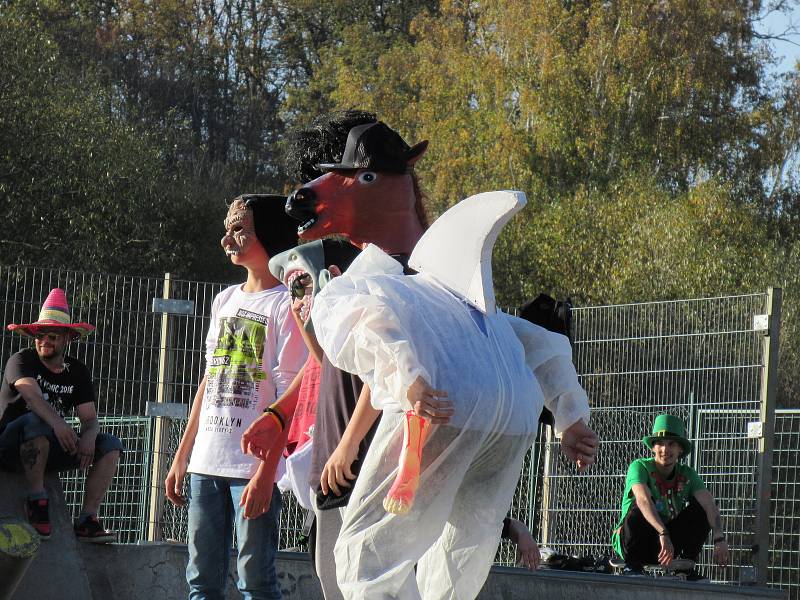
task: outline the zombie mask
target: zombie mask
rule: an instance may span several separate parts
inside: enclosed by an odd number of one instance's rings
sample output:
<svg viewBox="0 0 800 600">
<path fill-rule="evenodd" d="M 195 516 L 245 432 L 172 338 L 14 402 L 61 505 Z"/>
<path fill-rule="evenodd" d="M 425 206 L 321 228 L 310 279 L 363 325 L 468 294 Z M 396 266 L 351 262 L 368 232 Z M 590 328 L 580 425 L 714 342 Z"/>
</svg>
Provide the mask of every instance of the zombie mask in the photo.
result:
<svg viewBox="0 0 800 600">
<path fill-rule="evenodd" d="M 291 293 L 294 302 L 302 302 L 300 314 L 307 331 L 313 332 L 313 326 L 310 319 L 310 314 L 314 299 L 321 289 L 334 277 L 346 269 L 360 251 L 346 241 L 325 239 L 307 243 L 272 257 L 269 262 L 269 268 L 273 275 L 284 283 Z"/>
<path fill-rule="evenodd" d="M 224 221 L 225 234 L 221 241 L 227 256 L 238 256 L 244 254 L 257 239 L 256 235 L 253 211 L 242 198 L 238 198 L 231 203 Z"/>
</svg>

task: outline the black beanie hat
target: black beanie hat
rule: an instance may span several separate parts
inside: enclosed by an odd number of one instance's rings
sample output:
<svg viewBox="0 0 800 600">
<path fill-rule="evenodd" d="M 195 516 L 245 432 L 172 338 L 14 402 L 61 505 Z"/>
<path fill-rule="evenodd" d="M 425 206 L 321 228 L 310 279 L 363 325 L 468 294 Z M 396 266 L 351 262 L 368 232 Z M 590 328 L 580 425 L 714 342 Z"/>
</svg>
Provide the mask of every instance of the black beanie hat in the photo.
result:
<svg viewBox="0 0 800 600">
<path fill-rule="evenodd" d="M 270 258 L 297 245 L 297 221 L 285 213 L 286 196 L 274 194 L 243 194 L 227 202 L 228 207 L 239 199 L 252 211 L 256 237 L 264 248 Z"/>
</svg>

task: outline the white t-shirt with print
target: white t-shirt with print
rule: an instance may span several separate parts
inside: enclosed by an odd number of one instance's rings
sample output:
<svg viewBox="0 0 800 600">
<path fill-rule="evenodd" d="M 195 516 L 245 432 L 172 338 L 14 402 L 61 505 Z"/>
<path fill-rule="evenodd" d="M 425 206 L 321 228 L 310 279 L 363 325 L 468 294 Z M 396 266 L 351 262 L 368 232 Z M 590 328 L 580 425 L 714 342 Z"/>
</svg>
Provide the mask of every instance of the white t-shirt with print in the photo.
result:
<svg viewBox="0 0 800 600">
<path fill-rule="evenodd" d="M 212 307 L 212 318 L 206 341 L 206 385 L 197 432 L 188 471 L 208 475 L 249 479 L 255 474 L 260 460 L 241 452 L 240 442 L 242 434 L 289 385 L 306 360 L 307 350 L 296 324 L 290 313 L 291 298 L 285 286 L 281 285 L 257 293 L 245 293 L 240 284 L 225 289 L 215 297 Z M 281 478 L 286 468 L 282 457 L 276 473 L 276 482 Z"/>
</svg>

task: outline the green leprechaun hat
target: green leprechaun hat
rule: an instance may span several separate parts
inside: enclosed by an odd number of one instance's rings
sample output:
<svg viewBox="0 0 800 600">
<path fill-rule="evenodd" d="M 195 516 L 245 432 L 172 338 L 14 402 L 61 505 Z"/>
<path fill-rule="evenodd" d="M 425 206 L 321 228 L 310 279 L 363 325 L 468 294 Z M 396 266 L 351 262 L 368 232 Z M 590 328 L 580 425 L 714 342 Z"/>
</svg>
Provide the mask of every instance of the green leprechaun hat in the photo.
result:
<svg viewBox="0 0 800 600">
<path fill-rule="evenodd" d="M 656 417 L 652 429 L 652 434 L 643 438 L 642 441 L 648 448 L 652 450 L 655 443 L 661 440 L 675 440 L 682 446 L 684 456 L 688 455 L 692 452 L 693 446 L 691 442 L 687 439 L 684 425 L 681 419 L 669 414 L 661 414 Z"/>
</svg>

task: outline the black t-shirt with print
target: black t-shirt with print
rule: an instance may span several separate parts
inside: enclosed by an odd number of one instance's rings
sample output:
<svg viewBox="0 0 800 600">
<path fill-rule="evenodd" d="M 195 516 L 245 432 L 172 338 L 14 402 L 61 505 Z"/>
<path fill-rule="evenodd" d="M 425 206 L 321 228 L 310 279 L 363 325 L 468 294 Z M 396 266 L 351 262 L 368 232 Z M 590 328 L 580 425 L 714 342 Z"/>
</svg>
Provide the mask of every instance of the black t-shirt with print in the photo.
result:
<svg viewBox="0 0 800 600">
<path fill-rule="evenodd" d="M 36 380 L 46 401 L 64 418 L 70 410 L 80 404 L 95 401 L 95 395 L 88 369 L 83 363 L 72 357 L 65 356 L 64 361 L 65 369 L 60 373 L 53 373 L 40 360 L 35 350 L 31 348 L 20 351 L 13 355 L 6 365 L 0 387 L 0 407 L 7 406 L 0 422 L 0 432 L 9 423 L 30 411 L 26 403 L 12 383 L 28 376 Z"/>
</svg>

